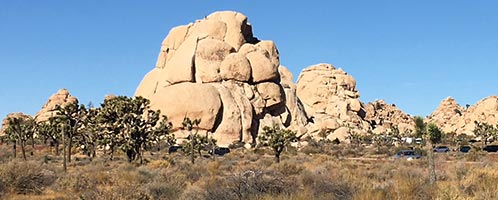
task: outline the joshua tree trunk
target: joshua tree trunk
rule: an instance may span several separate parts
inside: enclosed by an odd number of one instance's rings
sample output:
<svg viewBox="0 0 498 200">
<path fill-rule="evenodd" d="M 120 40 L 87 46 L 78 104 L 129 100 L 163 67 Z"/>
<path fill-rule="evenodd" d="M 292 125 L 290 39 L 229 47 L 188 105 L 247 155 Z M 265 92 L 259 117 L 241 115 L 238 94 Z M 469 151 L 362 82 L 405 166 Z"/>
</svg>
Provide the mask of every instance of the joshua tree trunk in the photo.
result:
<svg viewBox="0 0 498 200">
<path fill-rule="evenodd" d="M 15 159 L 17 155 L 17 151 L 16 144 L 18 142 L 14 141 L 13 144 L 13 156 Z"/>
<path fill-rule="evenodd" d="M 26 161 L 27 160 L 26 157 L 25 145 L 26 147 L 25 143 L 27 142 L 24 141 L 19 142 L 21 143 L 21 147 L 23 159 Z"/>
<path fill-rule="evenodd" d="M 282 149 L 274 149 L 275 151 L 275 161 L 276 163 L 280 163 L 280 158 L 281 152 L 284 150 Z"/>
<path fill-rule="evenodd" d="M 96 147 L 94 146 L 93 150 L 92 148 L 92 153 L 91 157 L 94 158 L 96 157 Z"/>
<path fill-rule="evenodd" d="M 192 131 L 190 135 L 191 137 L 190 136 L 191 142 L 191 146 L 190 144 L 191 150 L 190 148 L 191 153 L 190 151 L 191 157 L 191 163 L 194 164 L 195 164 L 195 156 L 194 152 L 195 153 L 194 149 L 195 139 L 193 133 L 192 135 Z"/>
<path fill-rule="evenodd" d="M 110 160 L 113 160 L 114 150 L 114 146 L 112 143 L 110 146 Z"/>
<path fill-rule="evenodd" d="M 67 149 L 68 153 L 68 156 L 67 154 L 68 159 L 67 159 L 69 163 L 71 163 L 71 159 L 72 149 L 71 151 L 72 147 L 72 143 L 73 141 L 72 137 L 69 137 L 68 146 L 68 151 Z"/>
<path fill-rule="evenodd" d="M 431 184 L 435 184 L 436 180 L 435 166 L 434 153 L 432 147 L 432 145 L 429 141 L 428 146 L 428 152 L 429 176 L 429 183 Z"/>
<path fill-rule="evenodd" d="M 280 154 L 278 153 L 279 154 L 275 154 L 275 161 L 276 163 L 280 163 Z"/>
<path fill-rule="evenodd" d="M 67 172 L 67 167 L 66 152 L 66 148 L 65 133 L 63 128 L 62 132 L 62 136 L 63 150 L 63 164 L 64 172 Z"/>
<path fill-rule="evenodd" d="M 59 141 L 55 141 L 55 150 L 56 156 L 59 156 L 60 152 L 59 154 Z"/>
<path fill-rule="evenodd" d="M 34 154 L 35 148 L 35 144 L 34 137 L 33 135 L 31 138 L 31 143 L 32 149 L 30 153 L 32 157 Z"/>
<path fill-rule="evenodd" d="M 139 154 L 140 158 L 140 165 L 144 164 L 143 163 L 143 150 L 140 150 Z"/>
</svg>

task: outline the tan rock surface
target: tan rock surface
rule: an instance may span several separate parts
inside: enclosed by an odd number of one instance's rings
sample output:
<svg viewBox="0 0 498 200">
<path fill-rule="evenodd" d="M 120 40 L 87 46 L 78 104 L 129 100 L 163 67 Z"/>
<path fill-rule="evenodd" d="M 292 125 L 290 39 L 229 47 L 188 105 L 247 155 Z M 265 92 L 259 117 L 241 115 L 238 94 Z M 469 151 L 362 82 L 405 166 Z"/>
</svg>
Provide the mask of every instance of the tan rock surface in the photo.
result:
<svg viewBox="0 0 498 200">
<path fill-rule="evenodd" d="M 269 81 L 273 81 L 277 80 L 279 75 L 278 72 L 278 66 L 274 65 L 269 58 L 259 51 L 255 51 L 248 53 L 246 56 L 250 63 L 252 68 L 252 74 L 253 82 L 259 83 L 260 82 Z"/>
<path fill-rule="evenodd" d="M 365 120 L 369 122 L 376 131 L 374 132 L 378 134 L 380 130 L 385 130 L 385 132 L 392 131 L 393 128 L 398 128 L 399 132 L 407 134 L 414 131 L 414 121 L 413 117 L 405 113 L 393 104 L 388 104 L 383 100 L 378 100 L 369 103 L 365 106 L 366 114 Z M 380 126 L 383 129 L 379 129 Z"/>
<path fill-rule="evenodd" d="M 194 82 L 195 79 L 194 74 L 194 58 L 198 42 L 198 38 L 193 36 L 185 40 L 176 51 L 173 57 L 170 58 L 165 64 L 163 70 L 160 71 L 160 77 L 165 79 L 166 83 L 172 84 L 184 82 Z"/>
<path fill-rule="evenodd" d="M 229 45 L 229 44 L 219 40 L 206 38 L 207 39 L 200 40 L 197 47 L 195 55 L 195 65 L 196 81 L 201 83 L 216 82 L 221 81 L 220 68 L 221 64 L 227 55 L 228 55 L 234 51 L 233 47 Z"/>
<path fill-rule="evenodd" d="M 60 89 L 57 93 L 53 94 L 43 106 L 39 112 L 34 116 L 34 118 L 37 122 L 41 122 L 46 121 L 51 117 L 56 116 L 57 112 L 56 110 L 55 110 L 58 105 L 62 107 L 63 107 L 71 103 L 78 102 L 77 98 L 71 95 L 67 89 Z"/>
<path fill-rule="evenodd" d="M 213 136 L 220 144 L 230 144 L 236 141 L 242 141 L 242 117 L 241 110 L 230 90 L 226 87 L 221 84 L 212 84 L 216 87 L 220 94 L 221 100 L 223 102 L 222 107 L 221 117 L 221 121 L 218 127 L 217 127 Z"/>
<path fill-rule="evenodd" d="M 216 88 L 208 84 L 192 83 L 181 83 L 162 88 L 158 88 L 156 94 L 150 97 L 151 105 L 151 109 L 156 110 L 160 110 L 162 114 L 166 115 L 173 124 L 175 130 L 181 127 L 184 117 L 188 117 L 191 119 L 201 119 L 201 123 L 199 124 L 199 128 L 205 130 L 214 131 L 217 122 L 217 118 L 221 113 L 222 104 L 220 98 L 220 94 Z"/>
<path fill-rule="evenodd" d="M 334 131 L 341 129 L 341 134 L 344 134 L 344 128 L 348 126 L 348 130 L 359 132 L 366 132 L 372 128 L 363 118 L 365 111 L 361 102 L 358 100 L 359 94 L 356 88 L 356 82 L 353 77 L 349 75 L 341 69 L 336 69 L 333 65 L 327 64 L 319 64 L 305 68 L 300 75 L 297 84 L 297 95 L 300 100 L 304 104 L 304 108 L 308 117 L 310 117 L 315 125 L 309 127 L 310 134 L 315 136 L 322 130 L 329 130 Z M 339 139 L 344 137 L 340 136 Z"/>
<path fill-rule="evenodd" d="M 32 118 L 31 116 L 23 113 L 19 113 L 19 112 L 17 113 L 11 113 L 7 114 L 7 115 L 2 121 L 0 132 L 0 136 L 4 136 L 6 133 L 7 128 L 9 125 L 8 119 L 11 118 L 20 118 L 27 119 Z"/>
<path fill-rule="evenodd" d="M 226 57 L 221 64 L 220 69 L 220 74 L 222 79 L 225 80 L 234 80 L 243 82 L 247 82 L 250 80 L 251 76 L 251 66 L 249 62 L 245 56 L 241 54 L 237 53 L 233 53 L 226 56 Z"/>
<path fill-rule="evenodd" d="M 442 100 L 438 108 L 434 112 L 429 115 L 427 120 L 434 123 L 440 127 L 444 132 L 448 133 L 455 132 L 460 128 L 455 125 L 460 121 L 463 120 L 463 116 L 465 109 L 458 104 L 455 99 L 449 97 L 445 98 L 447 99 Z"/>
<path fill-rule="evenodd" d="M 264 106 L 265 108 L 269 108 L 273 106 L 278 105 L 284 102 L 284 96 L 282 87 L 278 84 L 271 82 L 264 82 L 256 85 L 257 90 L 258 92 L 261 96 L 265 103 Z"/>
<path fill-rule="evenodd" d="M 474 135 L 473 131 L 475 127 L 474 121 L 484 122 L 493 125 L 498 125 L 498 96 L 491 96 L 483 99 L 478 102 L 474 105 L 470 106 L 466 108 L 461 107 L 453 98 L 449 97 L 445 99 L 441 102 L 439 106 L 427 119 L 428 122 L 432 122 L 436 124 L 441 127 L 444 132 L 448 133 L 465 134 L 470 135 Z"/>
<path fill-rule="evenodd" d="M 201 118 L 201 129 L 211 133 L 218 141 L 219 145 L 226 146 L 235 142 L 241 142 L 251 143 L 255 141 L 256 133 L 266 124 L 275 121 L 284 126 L 304 127 L 307 122 L 301 105 L 295 94 L 295 87 L 292 81 L 287 82 L 285 90 L 279 82 L 280 78 L 278 67 L 280 62 L 278 50 L 272 41 L 259 41 L 252 35 L 252 26 L 247 23 L 247 17 L 239 13 L 227 11 L 213 13 L 205 18 L 188 25 L 180 26 L 172 29 L 163 41 L 159 54 L 156 68 L 146 75 L 137 89 L 135 94 L 150 99 L 152 109 L 160 109 L 172 122 L 175 128 L 178 129 L 184 117 Z"/>
</svg>

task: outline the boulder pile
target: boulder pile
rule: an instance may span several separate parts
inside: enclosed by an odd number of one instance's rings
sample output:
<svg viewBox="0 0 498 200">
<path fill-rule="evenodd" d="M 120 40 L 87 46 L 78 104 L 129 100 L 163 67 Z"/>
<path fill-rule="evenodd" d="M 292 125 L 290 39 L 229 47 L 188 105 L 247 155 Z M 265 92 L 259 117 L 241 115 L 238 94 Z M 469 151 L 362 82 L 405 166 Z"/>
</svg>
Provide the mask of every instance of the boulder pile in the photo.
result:
<svg viewBox="0 0 498 200">
<path fill-rule="evenodd" d="M 498 125 L 498 96 L 491 96 L 481 100 L 474 105 L 465 107 L 460 106 L 453 98 L 449 97 L 441 101 L 439 106 L 432 114 L 428 116 L 427 121 L 432 122 L 441 127 L 443 131 L 447 133 L 451 133 L 473 135 L 473 131 L 475 127 L 474 121 L 484 122 L 493 125 Z"/>
<path fill-rule="evenodd" d="M 304 106 L 305 112 L 311 120 L 308 126 L 309 136 L 317 136 L 320 132 L 325 131 L 330 134 L 326 138 L 333 139 L 345 140 L 351 132 L 355 132 L 359 134 L 366 134 L 371 127 L 369 123 L 365 121 L 366 111 L 363 104 L 358 99 L 360 95 L 356 88 L 356 82 L 354 78 L 341 69 L 336 69 L 333 65 L 327 64 L 319 64 L 305 68 L 301 73 L 297 82 L 297 95 Z"/>
<path fill-rule="evenodd" d="M 34 118 L 37 122 L 41 122 L 48 121 L 49 118 L 55 116 L 57 111 L 55 110 L 58 105 L 62 107 L 63 107 L 71 103 L 78 102 L 77 98 L 71 95 L 67 89 L 60 89 L 48 99 L 41 109 L 34 117 Z"/>
<path fill-rule="evenodd" d="M 306 121 L 304 112 L 299 105 L 292 82 L 287 69 L 280 65 L 278 50 L 272 41 L 261 41 L 253 37 L 252 28 L 243 14 L 230 11 L 225 11 L 214 13 L 194 23 L 173 28 L 163 41 L 157 62 L 156 67 L 146 75 L 138 87 L 135 94 L 150 99 L 152 109 L 158 109 L 170 119 L 178 135 L 185 135 L 180 129 L 184 116 L 193 119 L 201 119 L 199 129 L 207 133 L 212 133 L 220 145 L 228 145 L 237 142 L 254 143 L 256 133 L 265 125 L 277 124 L 287 126 L 304 127 Z"/>
<path fill-rule="evenodd" d="M 414 118 L 411 116 L 405 113 L 393 104 L 388 104 L 383 100 L 376 100 L 376 101 L 368 103 L 365 107 L 367 114 L 365 118 L 371 125 L 373 129 L 373 133 L 380 134 L 388 132 L 393 131 L 393 128 L 398 128 L 399 133 L 406 134 L 413 133 L 414 129 Z"/>
<path fill-rule="evenodd" d="M 4 136 L 6 134 L 5 132 L 9 124 L 9 118 L 22 118 L 27 119 L 31 118 L 31 116 L 23 113 L 18 112 L 16 113 L 9 113 L 2 121 L 0 132 L 0 136 Z"/>
</svg>

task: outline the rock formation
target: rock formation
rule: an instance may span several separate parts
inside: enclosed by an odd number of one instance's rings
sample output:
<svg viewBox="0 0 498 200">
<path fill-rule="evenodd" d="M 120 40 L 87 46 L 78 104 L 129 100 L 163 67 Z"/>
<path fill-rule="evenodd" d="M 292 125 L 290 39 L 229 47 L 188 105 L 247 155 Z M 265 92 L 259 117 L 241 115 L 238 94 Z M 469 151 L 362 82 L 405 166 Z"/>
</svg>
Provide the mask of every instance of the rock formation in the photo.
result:
<svg viewBox="0 0 498 200">
<path fill-rule="evenodd" d="M 253 36 L 252 28 L 243 14 L 229 11 L 224 11 L 211 14 L 205 18 L 194 23 L 173 28 L 163 42 L 161 48 L 155 68 L 146 75 L 136 90 L 135 96 L 142 96 L 151 100 L 151 108 L 161 110 L 174 125 L 174 130 L 179 130 L 184 117 L 201 120 L 199 127 L 203 131 L 213 133 L 213 137 L 223 146 L 236 142 L 252 143 L 258 130 L 264 125 L 280 124 L 287 127 L 292 126 L 303 129 L 306 122 L 306 117 L 295 94 L 295 87 L 287 69 L 280 65 L 278 50 L 272 41 L 260 41 Z M 181 131 L 176 134 L 183 135 Z"/>
<path fill-rule="evenodd" d="M 74 102 L 78 102 L 77 98 L 76 98 L 72 96 L 71 95 L 67 89 L 60 89 L 57 93 L 53 94 L 43 106 L 41 110 L 35 115 L 34 119 L 38 122 L 40 122 L 47 121 L 50 117 L 55 116 L 57 111 L 55 110 L 57 105 L 64 107 L 66 105 Z"/>
<path fill-rule="evenodd" d="M 324 131 L 328 134 L 327 138 L 331 140 L 338 139 L 341 141 L 347 140 L 348 136 L 353 133 L 363 135 L 371 133 L 380 134 L 384 134 L 390 131 L 395 127 L 402 133 L 410 132 L 413 128 L 413 118 L 391 104 L 387 104 L 382 100 L 371 103 L 365 104 L 358 99 L 360 95 L 356 88 L 356 82 L 353 77 L 340 68 L 336 69 L 333 65 L 327 64 L 318 64 L 306 68 L 302 71 L 297 82 L 297 96 L 304 106 L 305 112 L 310 119 L 307 128 L 308 134 L 313 137 L 317 137 L 319 133 Z"/>
<path fill-rule="evenodd" d="M 0 136 L 2 136 L 6 134 L 5 132 L 9 124 L 8 119 L 11 118 L 22 118 L 27 119 L 31 118 L 31 116 L 23 113 L 9 113 L 2 121 L 0 132 Z"/>
<path fill-rule="evenodd" d="M 493 125 L 498 125 L 498 96 L 491 96 L 481 100 L 474 105 L 467 108 L 461 107 L 453 98 L 449 97 L 445 99 L 441 102 L 439 106 L 432 114 L 428 116 L 427 121 L 432 122 L 436 124 L 441 127 L 443 131 L 447 133 L 451 133 L 473 135 L 473 131 L 475 127 L 474 121 L 484 122 Z"/>
<path fill-rule="evenodd" d="M 439 106 L 433 113 L 428 116 L 427 121 L 435 123 L 439 127 L 446 133 L 457 132 L 457 128 L 456 124 L 460 122 L 463 117 L 464 111 L 465 113 L 465 108 L 461 107 L 456 101 L 456 100 L 450 97 L 448 97 L 441 101 Z"/>
<path fill-rule="evenodd" d="M 297 96 L 303 104 L 306 113 L 312 122 L 308 127 L 309 134 L 313 136 L 324 130 L 330 132 L 329 139 L 344 139 L 344 135 L 350 134 L 346 131 L 352 131 L 360 134 L 364 134 L 371 129 L 371 125 L 364 119 L 366 115 L 366 111 L 363 104 L 359 100 L 359 93 L 356 89 L 356 80 L 341 69 L 336 69 L 333 65 L 327 64 L 319 64 L 308 67 L 301 72 L 297 82 Z"/>
<path fill-rule="evenodd" d="M 414 121 L 413 117 L 405 113 L 401 110 L 397 108 L 394 104 L 388 104 L 383 100 L 378 100 L 368 103 L 365 107 L 366 111 L 366 115 L 365 119 L 372 125 L 373 132 L 377 134 L 385 133 L 387 131 L 392 131 L 392 128 L 397 127 L 400 133 L 408 133 L 413 132 L 414 126 Z"/>
</svg>

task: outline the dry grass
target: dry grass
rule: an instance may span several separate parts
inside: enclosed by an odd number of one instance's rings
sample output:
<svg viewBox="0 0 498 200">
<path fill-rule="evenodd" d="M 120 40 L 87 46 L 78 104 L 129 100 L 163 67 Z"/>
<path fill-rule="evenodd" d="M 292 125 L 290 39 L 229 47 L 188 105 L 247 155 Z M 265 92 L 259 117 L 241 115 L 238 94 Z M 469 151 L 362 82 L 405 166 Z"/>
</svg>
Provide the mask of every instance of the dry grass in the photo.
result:
<svg viewBox="0 0 498 200">
<path fill-rule="evenodd" d="M 14 160 L 5 155 L 0 168 L 0 199 L 7 199 L 230 199 L 307 199 L 355 199 L 359 200 L 402 199 L 498 199 L 498 167 L 496 155 L 477 152 L 466 154 L 436 154 L 437 183 L 431 186 L 428 181 L 427 162 L 426 158 L 410 161 L 392 159 L 390 155 L 396 149 L 379 149 L 384 153 L 380 153 L 377 148 L 362 147 L 353 149 L 346 145 L 329 145 L 318 149 L 308 149 L 304 152 L 297 152 L 292 149 L 284 153 L 280 164 L 275 164 L 271 152 L 238 149 L 223 157 L 198 159 L 193 166 L 183 154 L 168 154 L 164 152 L 158 152 L 147 157 L 148 162 L 142 166 L 127 162 L 120 158 L 110 161 L 104 157 L 90 161 L 83 158 L 70 164 L 68 173 L 61 172 L 61 159 L 57 157 L 48 158 L 41 153 L 28 161 Z M 8 150 L 5 145 L 0 146 L 0 150 Z"/>
</svg>

